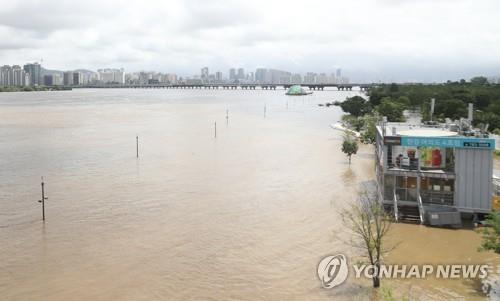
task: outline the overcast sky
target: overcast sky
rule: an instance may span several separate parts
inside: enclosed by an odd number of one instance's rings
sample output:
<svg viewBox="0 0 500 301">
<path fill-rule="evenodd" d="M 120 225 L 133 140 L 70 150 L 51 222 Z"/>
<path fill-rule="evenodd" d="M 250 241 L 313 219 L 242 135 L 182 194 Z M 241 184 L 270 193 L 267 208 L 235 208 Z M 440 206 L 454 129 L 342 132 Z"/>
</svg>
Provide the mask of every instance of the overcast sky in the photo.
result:
<svg viewBox="0 0 500 301">
<path fill-rule="evenodd" d="M 122 67 L 129 71 L 151 70 L 176 73 L 183 75 L 198 74 L 201 67 L 208 66 L 211 73 L 220 70 L 227 74 L 230 67 L 242 67 L 252 72 L 258 67 L 276 68 L 301 73 L 309 71 L 332 73 L 337 66 L 342 68 L 343 74 L 355 81 L 440 81 L 450 79 L 469 78 L 475 75 L 500 75 L 500 0 L 306 0 L 297 1 L 249 0 L 153 0 L 131 1 L 99 0 L 69 1 L 59 0 L 0 0 L 0 64 L 18 64 L 43 59 L 43 66 L 50 69 L 68 70 L 81 68 L 92 69 L 111 67 Z"/>
</svg>

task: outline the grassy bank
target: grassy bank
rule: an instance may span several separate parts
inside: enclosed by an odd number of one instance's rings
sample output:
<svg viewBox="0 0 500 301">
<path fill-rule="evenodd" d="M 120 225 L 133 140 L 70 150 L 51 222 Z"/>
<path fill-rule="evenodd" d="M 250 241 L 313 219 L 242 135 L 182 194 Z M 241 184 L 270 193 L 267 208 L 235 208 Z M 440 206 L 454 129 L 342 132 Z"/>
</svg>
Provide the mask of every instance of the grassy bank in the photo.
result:
<svg viewBox="0 0 500 301">
<path fill-rule="evenodd" d="M 0 87 L 0 92 L 26 92 L 47 91 L 54 91 L 73 90 L 69 87 L 55 86 L 24 86 L 26 87 L 18 86 L 4 86 Z"/>
</svg>

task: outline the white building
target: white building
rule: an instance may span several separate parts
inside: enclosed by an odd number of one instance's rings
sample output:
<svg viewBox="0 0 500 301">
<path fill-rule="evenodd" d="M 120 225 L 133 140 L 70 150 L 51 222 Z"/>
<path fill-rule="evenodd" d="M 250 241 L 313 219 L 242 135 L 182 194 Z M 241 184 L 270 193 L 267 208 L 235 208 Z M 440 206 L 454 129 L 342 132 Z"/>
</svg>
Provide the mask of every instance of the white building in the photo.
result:
<svg viewBox="0 0 500 301">
<path fill-rule="evenodd" d="M 108 84 L 124 84 L 125 82 L 125 76 L 124 69 L 122 68 L 120 69 L 99 69 L 98 72 L 98 79 L 101 83 Z"/>
</svg>

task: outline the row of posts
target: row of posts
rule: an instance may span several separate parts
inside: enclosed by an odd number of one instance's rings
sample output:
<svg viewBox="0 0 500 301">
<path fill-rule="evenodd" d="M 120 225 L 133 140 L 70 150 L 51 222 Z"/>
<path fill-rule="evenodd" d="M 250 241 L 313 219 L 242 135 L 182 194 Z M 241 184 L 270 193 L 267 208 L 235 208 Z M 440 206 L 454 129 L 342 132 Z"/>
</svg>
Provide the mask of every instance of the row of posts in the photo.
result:
<svg viewBox="0 0 500 301">
<path fill-rule="evenodd" d="M 37 201 L 42 204 L 42 220 L 45 221 L 45 202 L 48 198 L 45 194 L 45 185 L 43 177 L 41 179 L 41 199 Z M 139 138 L 137 134 L 136 137 L 136 158 L 139 158 Z M 217 138 L 217 123 L 215 120 L 214 125 L 214 138 Z M 229 122 L 229 111 L 230 110 L 226 109 L 226 124 L 230 123 Z M 267 105 L 264 106 L 264 110 L 263 112 L 264 118 L 266 118 L 267 110 Z M 288 100 L 286 103 L 287 109 L 288 107 Z"/>
</svg>

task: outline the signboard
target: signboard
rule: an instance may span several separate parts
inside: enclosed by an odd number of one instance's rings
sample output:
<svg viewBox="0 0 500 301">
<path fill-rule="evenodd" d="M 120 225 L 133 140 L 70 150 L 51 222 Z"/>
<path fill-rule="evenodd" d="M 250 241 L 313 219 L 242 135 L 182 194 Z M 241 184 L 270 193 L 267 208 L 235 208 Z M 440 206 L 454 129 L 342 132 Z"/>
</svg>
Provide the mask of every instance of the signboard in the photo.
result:
<svg viewBox="0 0 500 301">
<path fill-rule="evenodd" d="M 401 137 L 399 136 L 385 136 L 384 139 L 384 144 L 387 145 L 401 145 Z"/>
<path fill-rule="evenodd" d="M 401 146 L 422 147 L 434 147 L 465 148 L 482 149 L 486 149 L 495 150 L 495 140 L 493 139 L 478 138 L 458 137 L 410 137 L 403 136 L 401 139 Z"/>
</svg>

